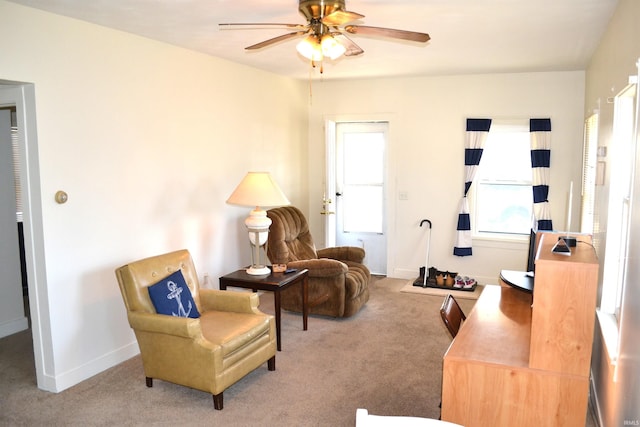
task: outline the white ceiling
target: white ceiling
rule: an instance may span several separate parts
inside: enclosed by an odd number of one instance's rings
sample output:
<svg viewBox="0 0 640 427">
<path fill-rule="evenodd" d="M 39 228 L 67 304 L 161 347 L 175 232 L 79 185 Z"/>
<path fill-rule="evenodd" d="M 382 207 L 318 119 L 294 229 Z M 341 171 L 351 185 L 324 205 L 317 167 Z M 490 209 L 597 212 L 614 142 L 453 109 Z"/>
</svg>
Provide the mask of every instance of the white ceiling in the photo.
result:
<svg viewBox="0 0 640 427">
<path fill-rule="evenodd" d="M 346 0 L 346 9 L 365 15 L 360 24 L 430 33 L 431 41 L 425 44 L 352 35 L 351 39 L 364 49 L 365 53 L 355 57 L 343 57 L 335 61 L 325 61 L 323 79 L 341 79 L 386 76 L 584 70 L 619 0 Z M 318 70 L 311 72 L 309 62 L 295 51 L 296 38 L 256 51 L 245 51 L 244 47 L 289 32 L 285 30 L 261 29 L 244 29 L 220 30 L 217 24 L 228 22 L 260 22 L 304 24 L 305 20 L 298 12 L 298 0 L 9 0 L 16 3 L 71 17 L 176 45 L 282 75 L 299 79 L 318 78 Z"/>
</svg>

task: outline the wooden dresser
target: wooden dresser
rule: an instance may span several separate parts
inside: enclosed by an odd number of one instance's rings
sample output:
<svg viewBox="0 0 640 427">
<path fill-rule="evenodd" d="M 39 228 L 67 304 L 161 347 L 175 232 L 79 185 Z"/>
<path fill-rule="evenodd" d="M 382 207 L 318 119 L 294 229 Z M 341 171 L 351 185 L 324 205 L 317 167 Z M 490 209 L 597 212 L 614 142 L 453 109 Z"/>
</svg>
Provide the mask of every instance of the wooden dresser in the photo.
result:
<svg viewBox="0 0 640 427">
<path fill-rule="evenodd" d="M 575 426 L 584 427 L 587 413 L 590 365 L 595 316 L 598 269 L 598 262 L 589 237 L 580 235 L 570 257 L 552 253 L 551 249 L 557 240 L 558 234 L 542 233 L 536 261 L 533 295 L 518 289 L 494 285 L 485 286 L 484 290 L 444 357 L 442 396 L 442 419 L 468 427 L 529 426 Z"/>
</svg>

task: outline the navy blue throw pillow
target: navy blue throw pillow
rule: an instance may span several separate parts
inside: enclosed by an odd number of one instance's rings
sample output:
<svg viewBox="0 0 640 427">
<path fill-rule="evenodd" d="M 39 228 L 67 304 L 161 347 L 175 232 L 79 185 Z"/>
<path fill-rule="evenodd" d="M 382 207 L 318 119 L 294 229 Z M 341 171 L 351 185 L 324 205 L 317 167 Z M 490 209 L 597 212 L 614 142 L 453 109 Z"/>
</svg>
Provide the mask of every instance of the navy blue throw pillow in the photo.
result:
<svg viewBox="0 0 640 427">
<path fill-rule="evenodd" d="M 178 270 L 155 284 L 147 288 L 152 302 L 158 314 L 170 315 L 178 317 L 200 318 L 200 314 L 197 309 L 195 302 L 187 285 L 181 270 Z"/>
</svg>

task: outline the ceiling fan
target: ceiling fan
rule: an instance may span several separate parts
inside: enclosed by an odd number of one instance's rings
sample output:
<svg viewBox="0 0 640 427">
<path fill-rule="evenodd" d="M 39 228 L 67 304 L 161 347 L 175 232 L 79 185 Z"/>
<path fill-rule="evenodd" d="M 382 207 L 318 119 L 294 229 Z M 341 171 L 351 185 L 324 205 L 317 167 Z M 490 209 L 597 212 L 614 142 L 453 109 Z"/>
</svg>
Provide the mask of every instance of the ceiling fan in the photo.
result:
<svg viewBox="0 0 640 427">
<path fill-rule="evenodd" d="M 424 43 L 431 39 L 427 33 L 351 24 L 355 21 L 364 18 L 364 15 L 346 10 L 345 5 L 345 0 L 299 0 L 299 11 L 307 20 L 307 24 L 257 23 L 223 23 L 218 25 L 222 28 L 256 27 L 273 28 L 282 28 L 294 31 L 258 43 L 244 48 L 248 50 L 255 50 L 267 47 L 285 40 L 305 36 L 297 46 L 298 52 L 313 63 L 321 61 L 325 58 L 336 59 L 341 56 L 354 56 L 362 54 L 363 50 L 347 36 L 347 34 L 386 37 Z"/>
</svg>

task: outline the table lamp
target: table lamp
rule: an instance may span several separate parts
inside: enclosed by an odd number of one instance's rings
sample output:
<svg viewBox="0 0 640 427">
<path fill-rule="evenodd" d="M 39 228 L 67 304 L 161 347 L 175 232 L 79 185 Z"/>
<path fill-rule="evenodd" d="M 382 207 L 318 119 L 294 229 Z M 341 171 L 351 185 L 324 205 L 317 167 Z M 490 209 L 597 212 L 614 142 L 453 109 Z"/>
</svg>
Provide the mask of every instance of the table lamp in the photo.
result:
<svg viewBox="0 0 640 427">
<path fill-rule="evenodd" d="M 270 226 L 272 222 L 263 208 L 281 206 L 291 204 L 287 198 L 268 172 L 249 172 L 243 179 L 225 203 L 233 205 L 255 207 L 245 221 L 249 236 L 252 252 L 252 265 L 246 270 L 249 275 L 265 275 L 271 272 L 265 262 L 261 261 L 260 250 L 267 241 Z"/>
</svg>

